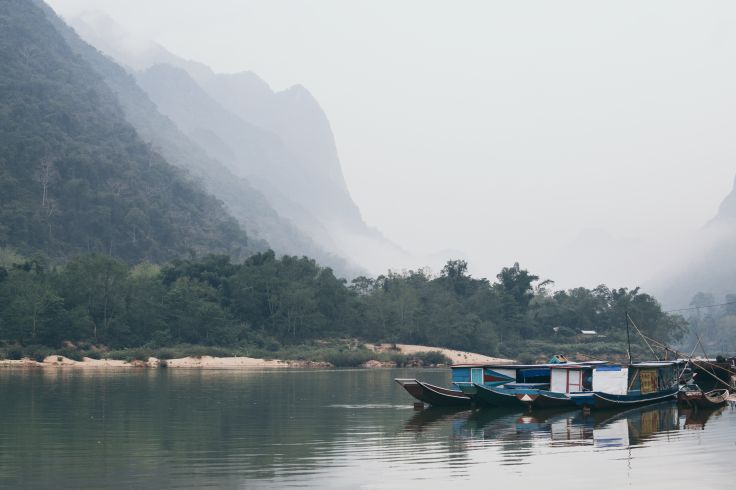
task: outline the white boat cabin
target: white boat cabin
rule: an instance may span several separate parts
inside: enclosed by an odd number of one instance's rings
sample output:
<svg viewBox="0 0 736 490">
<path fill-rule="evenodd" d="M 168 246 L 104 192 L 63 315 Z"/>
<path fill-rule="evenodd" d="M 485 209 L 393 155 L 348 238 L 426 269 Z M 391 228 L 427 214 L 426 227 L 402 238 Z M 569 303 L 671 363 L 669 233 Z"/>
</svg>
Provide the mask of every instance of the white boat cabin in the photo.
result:
<svg viewBox="0 0 736 490">
<path fill-rule="evenodd" d="M 587 391 L 591 391 L 592 387 L 593 371 L 593 366 L 579 365 L 566 365 L 556 366 L 551 369 L 550 386 L 550 391 L 558 393 L 577 393 Z"/>
<path fill-rule="evenodd" d="M 660 362 L 650 362 L 634 363 L 630 365 L 611 365 L 599 366 L 594 369 L 592 380 L 592 390 L 596 392 L 617 395 L 639 394 L 644 395 L 677 387 L 677 362 L 658 361 Z"/>
</svg>

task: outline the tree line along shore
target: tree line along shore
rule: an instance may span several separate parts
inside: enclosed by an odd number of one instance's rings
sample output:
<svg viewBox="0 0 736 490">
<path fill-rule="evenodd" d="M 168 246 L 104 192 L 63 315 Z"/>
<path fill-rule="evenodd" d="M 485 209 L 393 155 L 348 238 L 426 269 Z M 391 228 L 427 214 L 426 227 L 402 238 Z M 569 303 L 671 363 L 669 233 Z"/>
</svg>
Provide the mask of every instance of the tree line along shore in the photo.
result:
<svg viewBox="0 0 736 490">
<path fill-rule="evenodd" d="M 40 361 L 53 354 L 71 359 L 163 360 L 195 356 L 238 357 L 324 362 L 337 366 L 357 366 L 372 360 L 406 365 L 413 357 L 393 351 L 374 352 L 365 343 L 398 343 L 441 347 L 530 362 L 557 353 L 593 357 L 626 353 L 624 319 L 626 310 L 636 320 L 644 334 L 673 343 L 684 335 L 687 324 L 681 316 L 665 313 L 655 298 L 636 289 L 580 288 L 561 291 L 516 264 L 501 270 L 494 281 L 469 275 L 465 261 L 449 261 L 438 275 L 424 270 L 392 272 L 374 278 L 358 277 L 349 282 L 308 258 L 259 253 L 237 263 L 224 254 L 177 260 L 161 265 L 144 262 L 132 266 L 112 257 L 94 254 L 79 255 L 63 263 L 53 263 L 41 256 L 24 257 L 6 248 L 0 254 L 0 356 L 6 359 L 28 358 Z M 444 358 L 419 359 L 424 354 L 411 354 L 425 364 L 447 363 Z M 579 331 L 596 330 L 594 338 L 581 338 Z M 645 348 L 635 343 L 634 350 Z"/>
</svg>

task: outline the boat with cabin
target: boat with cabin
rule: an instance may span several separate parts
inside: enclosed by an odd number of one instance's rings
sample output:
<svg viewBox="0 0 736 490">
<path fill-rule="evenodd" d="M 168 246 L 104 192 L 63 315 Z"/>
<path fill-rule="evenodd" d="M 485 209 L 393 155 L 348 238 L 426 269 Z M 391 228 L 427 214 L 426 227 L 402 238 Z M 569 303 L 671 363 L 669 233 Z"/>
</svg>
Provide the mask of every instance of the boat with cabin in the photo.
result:
<svg viewBox="0 0 736 490">
<path fill-rule="evenodd" d="M 679 389 L 678 376 L 678 361 L 656 361 L 652 362 L 639 362 L 626 365 L 611 364 L 594 367 L 592 381 L 592 398 L 589 394 L 571 396 L 578 405 L 593 408 L 612 408 L 638 405 L 674 399 Z"/>
<path fill-rule="evenodd" d="M 524 403 L 511 399 L 530 390 L 549 387 L 549 368 L 551 364 L 530 365 L 509 364 L 459 364 L 451 366 L 453 388 L 445 388 L 414 379 L 398 378 L 394 380 L 417 400 L 433 406 L 446 407 L 466 407 L 472 404 L 490 406 L 507 406 L 520 407 Z M 477 393 L 483 390 L 503 386 L 516 390 L 507 395 L 502 389 L 498 395 L 493 394 Z M 553 356 L 554 362 L 568 362 L 560 356 Z"/>
<path fill-rule="evenodd" d="M 679 390 L 677 361 L 657 361 L 633 363 L 625 365 L 601 362 L 582 364 L 570 364 L 550 366 L 550 385 L 548 389 L 540 389 L 518 398 L 530 408 L 561 408 L 565 407 L 610 408 L 635 406 L 674 398 Z"/>
<path fill-rule="evenodd" d="M 465 379 L 459 379 L 454 383 L 478 405 L 494 407 L 523 407 L 533 401 L 541 390 L 550 390 L 550 369 L 563 365 L 579 365 L 579 363 L 570 363 L 565 357 L 557 355 L 552 357 L 548 363 L 542 364 L 497 364 L 481 366 L 468 366 L 469 371 L 465 375 Z"/>
</svg>

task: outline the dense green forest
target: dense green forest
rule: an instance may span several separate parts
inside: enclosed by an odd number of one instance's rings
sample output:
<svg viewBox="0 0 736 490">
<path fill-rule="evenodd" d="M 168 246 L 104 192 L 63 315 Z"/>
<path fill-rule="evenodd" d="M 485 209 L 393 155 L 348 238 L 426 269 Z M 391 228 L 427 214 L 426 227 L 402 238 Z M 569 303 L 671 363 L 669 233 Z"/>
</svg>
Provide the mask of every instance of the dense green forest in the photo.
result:
<svg viewBox="0 0 736 490">
<path fill-rule="evenodd" d="M 437 277 L 420 270 L 382 275 L 376 278 L 359 277 L 348 283 L 310 259 L 287 256 L 279 258 L 271 251 L 253 255 L 239 264 L 222 255 L 211 255 L 198 259 L 177 259 L 161 267 L 145 262 L 131 267 L 113 257 L 91 254 L 77 257 L 63 265 L 53 266 L 40 257 L 25 259 L 6 249 L 0 258 L 0 337 L 9 347 L 43 346 L 58 347 L 68 343 L 117 349 L 144 346 L 152 348 L 181 344 L 193 344 L 228 347 L 233 352 L 271 352 L 323 339 L 355 338 L 367 341 L 414 343 L 449 347 L 511 357 L 534 358 L 554 353 L 600 355 L 625 353 L 624 311 L 628 311 L 647 335 L 672 342 L 683 336 L 686 325 L 682 317 L 664 314 L 655 299 L 637 289 L 579 288 L 567 291 L 552 291 L 550 285 L 517 265 L 502 269 L 494 282 L 469 276 L 464 261 L 450 261 Z M 580 329 L 598 331 L 592 340 L 579 337 Z"/>
<path fill-rule="evenodd" d="M 41 252 L 54 258 L 63 259 L 82 253 L 93 252 L 117 256 L 131 264 L 142 260 L 163 261 L 189 253 L 210 251 L 244 256 L 253 251 L 244 232 L 218 201 L 204 192 L 168 163 L 142 139 L 125 119 L 116 97 L 89 65 L 73 53 L 39 8 L 28 0 L 0 1 L 0 170 L 0 246 L 10 246 L 29 254 Z"/>
</svg>

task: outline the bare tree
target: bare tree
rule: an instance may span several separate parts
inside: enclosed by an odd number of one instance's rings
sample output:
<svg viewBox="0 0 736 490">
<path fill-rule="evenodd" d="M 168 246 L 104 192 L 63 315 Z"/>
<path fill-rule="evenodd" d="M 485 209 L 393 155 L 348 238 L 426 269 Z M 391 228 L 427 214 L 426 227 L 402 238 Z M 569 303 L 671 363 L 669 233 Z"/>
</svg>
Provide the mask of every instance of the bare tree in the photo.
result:
<svg viewBox="0 0 736 490">
<path fill-rule="evenodd" d="M 17 50 L 26 67 L 28 67 L 34 59 L 36 55 L 36 48 L 32 45 L 26 45 Z"/>
<path fill-rule="evenodd" d="M 42 207 L 45 208 L 48 206 L 49 198 L 48 193 L 49 187 L 55 183 L 58 178 L 58 173 L 55 167 L 55 158 L 46 155 L 41 161 L 36 172 L 36 180 L 41 184 L 42 190 Z"/>
<path fill-rule="evenodd" d="M 47 198 L 44 217 L 46 221 L 47 229 L 48 236 L 47 237 L 49 247 L 51 246 L 52 238 L 52 219 L 54 215 L 58 214 L 59 208 L 58 204 L 56 200 Z"/>
</svg>

